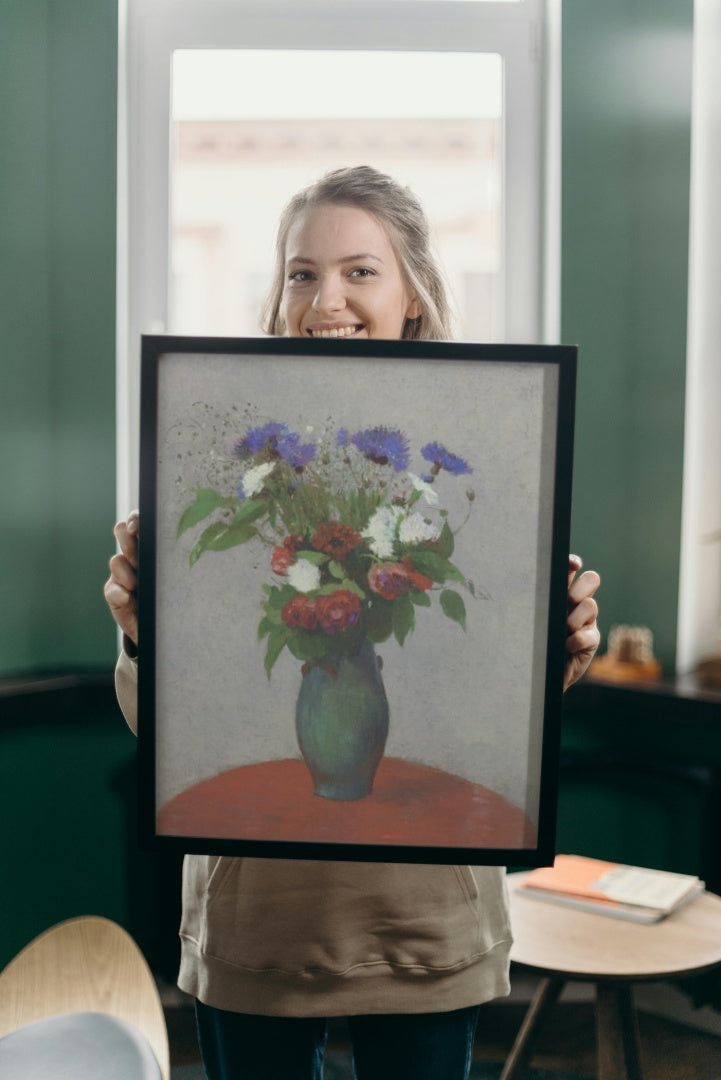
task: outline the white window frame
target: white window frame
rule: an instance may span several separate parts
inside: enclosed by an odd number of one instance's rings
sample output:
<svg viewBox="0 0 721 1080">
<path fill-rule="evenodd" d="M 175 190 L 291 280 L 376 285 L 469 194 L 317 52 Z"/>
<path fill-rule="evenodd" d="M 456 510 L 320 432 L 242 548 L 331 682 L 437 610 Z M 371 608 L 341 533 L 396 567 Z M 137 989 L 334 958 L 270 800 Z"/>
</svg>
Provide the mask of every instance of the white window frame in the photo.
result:
<svg viewBox="0 0 721 1080">
<path fill-rule="evenodd" d="M 402 0 L 213 0 L 119 0 L 117 348 L 117 412 L 118 512 L 122 517 L 137 501 L 139 429 L 139 350 L 141 333 L 165 333 L 168 309 L 171 64 L 175 49 L 334 49 L 498 52 L 504 59 L 505 173 L 504 235 L 506 312 L 505 341 L 556 341 L 559 327 L 560 233 L 560 75 L 559 70 L 560 0 Z"/>
<path fill-rule="evenodd" d="M 694 7 L 688 311 L 683 490 L 676 663 L 677 674 L 690 674 L 699 662 L 719 655 L 721 648 L 721 558 L 719 552 L 721 517 L 721 429 L 718 416 L 721 399 L 721 368 L 718 355 L 721 315 L 717 294 L 721 283 L 721 256 L 717 245 L 721 219 L 718 201 L 718 184 L 721 179 L 721 149 L 718 138 L 720 113 L 717 75 L 721 58 L 721 0 L 696 0 Z"/>
</svg>

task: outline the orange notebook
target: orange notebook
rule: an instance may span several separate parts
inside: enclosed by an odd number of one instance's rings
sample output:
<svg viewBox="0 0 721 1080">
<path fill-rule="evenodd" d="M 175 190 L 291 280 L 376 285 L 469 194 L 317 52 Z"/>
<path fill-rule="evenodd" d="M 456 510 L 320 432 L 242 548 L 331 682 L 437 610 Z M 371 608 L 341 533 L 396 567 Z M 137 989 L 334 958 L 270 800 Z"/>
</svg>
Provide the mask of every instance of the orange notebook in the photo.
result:
<svg viewBox="0 0 721 1080">
<path fill-rule="evenodd" d="M 704 891 L 704 884 L 695 875 L 686 875 L 571 855 L 557 855 L 554 867 L 544 867 L 531 871 L 519 886 L 527 896 L 577 908 L 644 922 L 655 922 Z"/>
</svg>

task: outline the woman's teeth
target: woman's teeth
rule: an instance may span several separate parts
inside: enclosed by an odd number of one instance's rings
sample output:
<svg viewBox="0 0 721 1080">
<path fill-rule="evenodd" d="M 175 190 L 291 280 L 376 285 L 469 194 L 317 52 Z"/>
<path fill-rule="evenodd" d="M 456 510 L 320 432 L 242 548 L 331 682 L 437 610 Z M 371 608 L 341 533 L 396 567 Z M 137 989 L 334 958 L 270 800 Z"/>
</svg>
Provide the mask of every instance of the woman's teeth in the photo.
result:
<svg viewBox="0 0 721 1080">
<path fill-rule="evenodd" d="M 310 333 L 312 337 L 327 338 L 334 338 L 351 336 L 357 332 L 362 327 L 358 325 L 316 330 L 311 328 Z"/>
</svg>

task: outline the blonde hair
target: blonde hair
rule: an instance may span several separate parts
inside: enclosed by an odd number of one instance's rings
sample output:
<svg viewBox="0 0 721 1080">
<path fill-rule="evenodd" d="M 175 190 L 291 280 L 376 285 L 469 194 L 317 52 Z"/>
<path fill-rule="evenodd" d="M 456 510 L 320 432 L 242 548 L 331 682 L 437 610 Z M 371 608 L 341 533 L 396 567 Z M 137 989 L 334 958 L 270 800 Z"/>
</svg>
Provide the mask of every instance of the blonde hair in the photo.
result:
<svg viewBox="0 0 721 1080">
<path fill-rule="evenodd" d="M 281 214 L 276 242 L 276 258 L 273 283 L 263 311 L 262 328 L 266 333 L 279 336 L 285 334 L 286 329 L 281 310 L 284 289 L 286 249 L 288 233 L 298 216 L 308 208 L 328 203 L 358 207 L 371 214 L 385 227 L 407 284 L 420 302 L 422 315 L 405 321 L 401 337 L 405 339 L 446 340 L 452 338 L 451 313 L 442 274 L 431 252 L 428 223 L 422 206 L 411 190 L 370 166 L 355 166 L 332 171 L 294 196 Z"/>
</svg>

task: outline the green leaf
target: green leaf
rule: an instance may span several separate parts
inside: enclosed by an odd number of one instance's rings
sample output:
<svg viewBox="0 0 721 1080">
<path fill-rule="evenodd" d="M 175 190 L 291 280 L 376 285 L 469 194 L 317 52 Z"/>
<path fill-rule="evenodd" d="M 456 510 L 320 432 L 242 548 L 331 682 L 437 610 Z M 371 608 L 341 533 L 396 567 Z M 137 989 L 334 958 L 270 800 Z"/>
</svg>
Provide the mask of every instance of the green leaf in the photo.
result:
<svg viewBox="0 0 721 1080">
<path fill-rule="evenodd" d="M 340 587 L 341 587 L 355 594 L 362 600 L 366 600 L 366 594 L 362 588 L 353 580 L 347 578 L 340 582 Z"/>
<path fill-rule="evenodd" d="M 328 564 L 328 568 L 330 575 L 339 580 L 343 579 L 345 575 L 345 571 L 341 564 L 335 560 L 331 560 Z"/>
<path fill-rule="evenodd" d="M 433 581 L 441 583 L 447 580 L 453 580 L 461 582 L 465 580 L 460 571 L 446 558 L 437 552 L 424 549 L 416 549 L 411 556 L 414 567 Z"/>
<path fill-rule="evenodd" d="M 440 593 L 440 601 L 441 607 L 446 616 L 457 623 L 465 630 L 466 628 L 466 610 L 464 602 L 461 596 L 453 590 L 445 589 Z"/>
<path fill-rule="evenodd" d="M 271 627 L 276 626 L 284 625 L 281 612 L 281 609 L 275 609 L 269 603 L 263 604 L 263 609 L 265 613 L 265 617 Z"/>
<path fill-rule="evenodd" d="M 455 543 L 453 533 L 449 525 L 447 520 L 445 520 L 440 535 L 437 542 L 438 553 L 446 559 L 450 559 L 454 551 Z"/>
<path fill-rule="evenodd" d="M 207 550 L 219 551 L 223 551 L 246 543 L 257 535 L 257 530 L 251 525 L 241 523 L 240 525 L 233 522 L 228 526 L 224 532 L 213 538 L 207 546 Z"/>
<path fill-rule="evenodd" d="M 416 589 L 411 589 L 408 594 L 413 604 L 419 607 L 431 607 L 431 599 L 427 592 Z"/>
<path fill-rule="evenodd" d="M 247 500 L 242 503 L 233 520 L 233 524 L 249 523 L 256 520 L 264 515 L 268 509 L 268 503 L 264 500 Z"/>
<path fill-rule="evenodd" d="M 280 611 L 288 601 L 292 599 L 299 593 L 291 586 L 285 585 L 283 586 L 273 586 L 268 589 L 267 594 L 266 610 L 271 610 Z"/>
<path fill-rule="evenodd" d="M 211 543 L 221 535 L 227 531 L 227 523 L 217 521 L 213 523 L 205 529 L 191 551 L 189 557 L 190 566 L 193 566 L 197 561 L 202 553 L 208 549 Z"/>
<path fill-rule="evenodd" d="M 247 522 L 234 519 L 229 523 L 221 521 L 214 522 L 205 529 L 191 551 L 189 556 L 191 566 L 195 564 L 201 555 L 206 551 L 223 551 L 244 544 L 257 535 L 257 531 L 253 525 Z"/>
<path fill-rule="evenodd" d="M 207 488 L 195 488 L 195 502 L 185 509 L 178 524 L 176 536 L 179 537 L 186 531 L 203 520 L 215 510 L 224 507 L 235 505 L 238 500 L 233 496 L 224 496 L 213 489 Z"/>
<path fill-rule="evenodd" d="M 258 634 L 258 640 L 261 640 L 273 630 L 275 623 L 267 614 L 260 621 L 258 625 L 257 636 Z"/>
<path fill-rule="evenodd" d="M 327 640 L 309 633 L 299 631 L 292 634 L 289 638 L 287 644 L 288 649 L 295 658 L 303 661 L 312 660 L 320 660 L 326 653 L 328 647 Z"/>
<path fill-rule="evenodd" d="M 389 638 L 393 629 L 393 609 L 391 603 L 380 599 L 374 599 L 370 605 L 365 617 L 366 634 L 372 642 L 379 643 Z"/>
<path fill-rule="evenodd" d="M 278 657 L 287 643 L 290 636 L 290 631 L 284 626 L 281 628 L 274 627 L 269 634 L 264 664 L 266 673 L 269 679 L 273 667 Z"/>
<path fill-rule="evenodd" d="M 395 600 L 392 604 L 393 632 L 396 639 L 400 645 L 403 645 L 405 639 L 415 626 L 415 615 L 413 605 L 408 594 L 406 593 Z"/>
<path fill-rule="evenodd" d="M 447 576 L 447 580 L 451 580 L 459 583 L 465 586 L 466 584 L 466 580 L 465 576 L 460 570 L 460 569 L 453 564 L 449 562 L 448 565 L 449 568 Z"/>
</svg>

